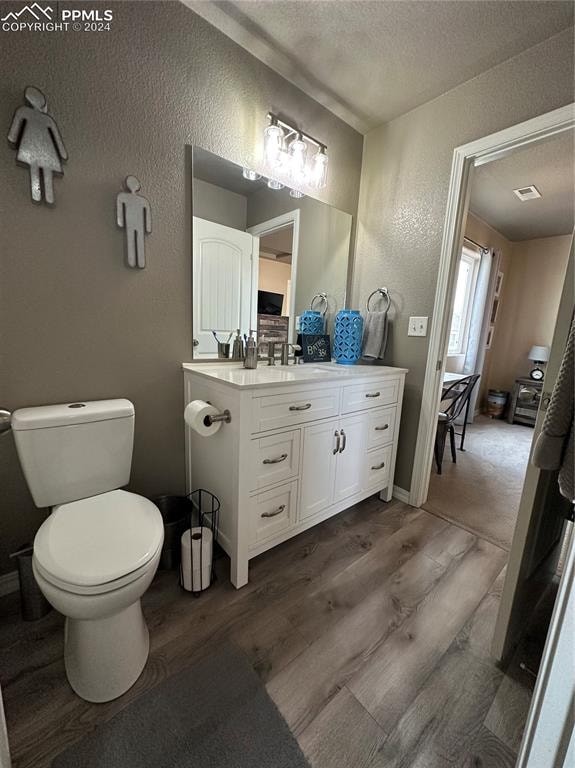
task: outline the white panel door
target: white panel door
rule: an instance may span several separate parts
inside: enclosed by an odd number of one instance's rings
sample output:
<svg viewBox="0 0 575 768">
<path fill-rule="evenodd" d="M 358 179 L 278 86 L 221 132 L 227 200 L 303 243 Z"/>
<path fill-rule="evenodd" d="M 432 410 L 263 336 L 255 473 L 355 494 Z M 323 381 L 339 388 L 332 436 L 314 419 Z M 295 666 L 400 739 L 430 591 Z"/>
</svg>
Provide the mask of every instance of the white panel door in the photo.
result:
<svg viewBox="0 0 575 768">
<path fill-rule="evenodd" d="M 332 504 L 336 458 L 336 451 L 338 427 L 338 420 L 333 420 L 328 422 L 304 428 L 304 435 L 302 473 L 302 483 L 299 520 L 304 520 L 320 512 Z"/>
<path fill-rule="evenodd" d="M 340 438 L 340 449 L 337 455 L 335 482 L 334 501 L 337 502 L 363 490 L 363 468 L 366 446 L 366 417 L 362 414 L 341 419 L 339 424 Z"/>
<path fill-rule="evenodd" d="M 245 333 L 249 331 L 251 322 L 252 284 L 252 265 L 254 248 L 257 252 L 258 239 L 248 233 L 195 217 L 193 221 L 193 321 L 194 357 L 217 357 L 217 345 L 211 331 L 219 332 L 220 340 L 225 341 L 229 333 L 239 328 Z"/>
</svg>

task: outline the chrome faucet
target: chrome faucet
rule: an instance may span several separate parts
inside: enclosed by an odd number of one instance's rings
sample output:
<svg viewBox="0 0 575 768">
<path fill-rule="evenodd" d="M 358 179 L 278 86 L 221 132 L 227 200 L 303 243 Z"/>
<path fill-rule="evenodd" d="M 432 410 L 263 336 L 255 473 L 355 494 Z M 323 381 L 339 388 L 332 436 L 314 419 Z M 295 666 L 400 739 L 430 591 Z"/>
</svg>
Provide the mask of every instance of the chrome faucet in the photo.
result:
<svg viewBox="0 0 575 768">
<path fill-rule="evenodd" d="M 301 347 L 299 344 L 287 342 L 283 342 L 281 345 L 281 364 L 286 366 L 289 365 L 289 351 L 290 347 L 293 348 L 294 352 L 301 351 Z M 294 357 L 294 363 L 296 362 L 295 355 Z"/>
<path fill-rule="evenodd" d="M 263 345 L 267 345 L 267 357 L 261 358 L 267 360 L 268 366 L 275 366 L 275 346 L 276 342 L 272 341 L 261 342 L 258 346 L 259 350 Z"/>
</svg>

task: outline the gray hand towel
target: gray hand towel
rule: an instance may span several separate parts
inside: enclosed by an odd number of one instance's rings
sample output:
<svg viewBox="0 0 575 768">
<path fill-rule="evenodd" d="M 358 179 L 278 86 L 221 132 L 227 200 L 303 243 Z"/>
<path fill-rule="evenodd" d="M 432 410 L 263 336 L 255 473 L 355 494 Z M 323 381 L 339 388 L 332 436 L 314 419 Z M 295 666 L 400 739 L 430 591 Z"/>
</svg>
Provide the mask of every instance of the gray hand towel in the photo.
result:
<svg viewBox="0 0 575 768">
<path fill-rule="evenodd" d="M 387 311 L 378 311 L 368 312 L 365 321 L 363 339 L 363 357 L 367 359 L 384 359 L 388 336 L 388 312 Z"/>
<path fill-rule="evenodd" d="M 574 414 L 575 348 L 575 319 L 571 326 L 567 344 L 540 434 L 537 439 L 533 454 L 533 465 L 546 470 L 560 469 L 558 478 L 561 494 L 571 502 L 575 501 L 574 469 L 575 465 L 574 446 Z"/>
</svg>

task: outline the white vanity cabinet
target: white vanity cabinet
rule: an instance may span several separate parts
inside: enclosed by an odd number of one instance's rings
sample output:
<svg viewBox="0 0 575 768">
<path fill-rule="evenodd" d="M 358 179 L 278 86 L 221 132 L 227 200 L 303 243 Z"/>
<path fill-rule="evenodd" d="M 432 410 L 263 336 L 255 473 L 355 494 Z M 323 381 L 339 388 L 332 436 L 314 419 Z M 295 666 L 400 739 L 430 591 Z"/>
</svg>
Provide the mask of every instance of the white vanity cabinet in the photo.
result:
<svg viewBox="0 0 575 768">
<path fill-rule="evenodd" d="M 185 404 L 196 399 L 208 401 L 219 410 L 230 410 L 231 420 L 210 437 L 202 437 L 186 425 L 187 491 L 203 487 L 220 498 L 219 542 L 231 557 L 231 581 L 238 588 L 247 583 L 249 559 L 377 492 L 387 501 L 391 500 L 403 392 L 406 370 L 387 367 L 357 366 L 346 368 L 337 365 L 260 367 L 252 371 L 228 364 L 184 364 Z"/>
</svg>

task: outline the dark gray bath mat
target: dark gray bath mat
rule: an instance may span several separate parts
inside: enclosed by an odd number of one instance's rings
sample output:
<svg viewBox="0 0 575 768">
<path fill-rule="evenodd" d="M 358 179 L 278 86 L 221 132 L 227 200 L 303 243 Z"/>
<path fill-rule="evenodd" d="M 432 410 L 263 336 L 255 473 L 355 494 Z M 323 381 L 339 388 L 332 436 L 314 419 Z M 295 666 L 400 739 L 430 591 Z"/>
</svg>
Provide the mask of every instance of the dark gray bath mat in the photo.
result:
<svg viewBox="0 0 575 768">
<path fill-rule="evenodd" d="M 92 733 L 56 757 L 52 764 L 53 768 L 310 768 L 295 739 L 244 654 L 229 644 L 204 661 L 150 690 Z"/>
</svg>

